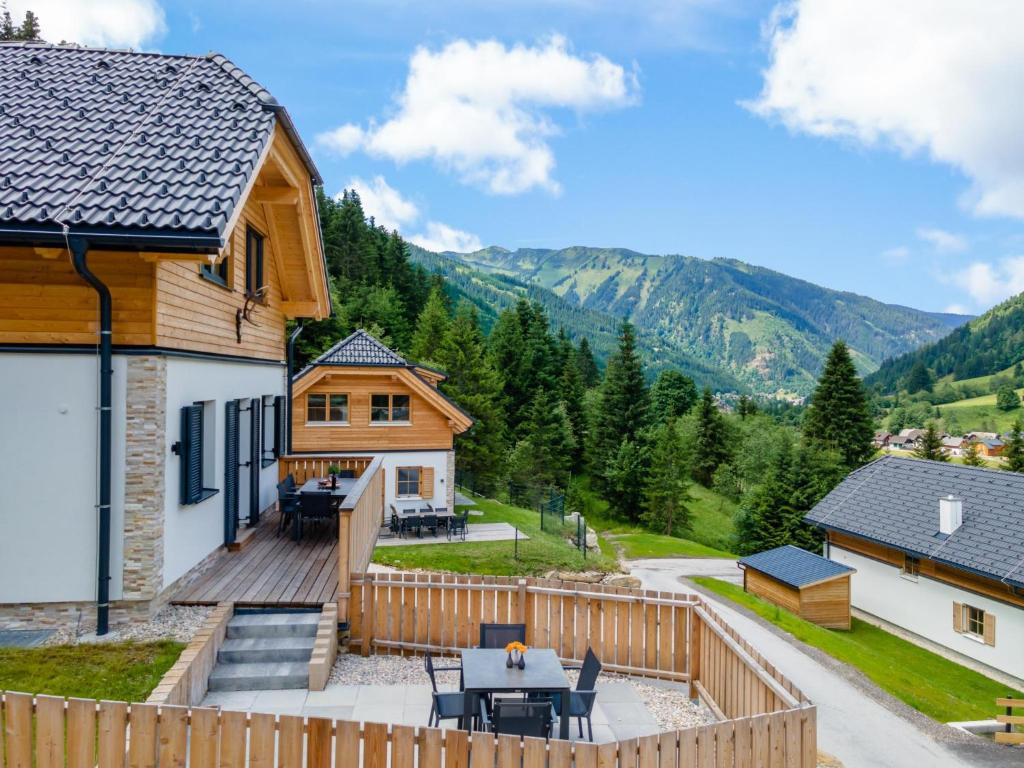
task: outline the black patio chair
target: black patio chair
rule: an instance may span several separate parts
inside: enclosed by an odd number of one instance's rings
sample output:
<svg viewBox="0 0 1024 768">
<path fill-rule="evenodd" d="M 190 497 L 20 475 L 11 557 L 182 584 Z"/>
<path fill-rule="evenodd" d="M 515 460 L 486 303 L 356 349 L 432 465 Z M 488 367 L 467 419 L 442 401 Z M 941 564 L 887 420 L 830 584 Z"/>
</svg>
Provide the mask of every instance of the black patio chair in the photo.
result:
<svg viewBox="0 0 1024 768">
<path fill-rule="evenodd" d="M 486 708 L 481 706 L 480 715 L 484 730 L 488 730 L 496 734 L 503 734 L 547 738 L 551 736 L 553 717 L 553 710 L 549 700 L 526 701 L 507 699 L 495 699 L 493 703 L 493 720 L 489 717 Z"/>
<path fill-rule="evenodd" d="M 479 629 L 479 648 L 498 648 L 503 649 L 510 643 L 516 641 L 526 644 L 526 624 L 513 624 L 481 623 Z"/>
<path fill-rule="evenodd" d="M 570 694 L 570 705 L 568 717 L 577 717 L 580 737 L 583 737 L 583 720 L 586 719 L 588 728 L 588 740 L 593 741 L 592 715 L 597 693 L 595 688 L 597 679 L 603 666 L 592 649 L 588 647 L 575 689 Z M 561 694 L 551 694 L 551 703 L 556 714 L 561 718 Z"/>
<path fill-rule="evenodd" d="M 465 698 L 462 692 L 439 692 L 435 676 L 435 672 L 459 671 L 461 679 L 461 666 L 447 667 L 435 667 L 430 652 L 426 652 L 424 658 L 424 665 L 432 686 L 432 704 L 428 719 L 428 726 L 438 726 L 443 719 L 454 719 L 462 717 Z"/>
<path fill-rule="evenodd" d="M 299 539 L 302 534 L 302 529 L 306 521 L 320 522 L 337 519 L 337 510 L 332 494 L 328 491 L 311 491 L 300 493 L 299 518 Z"/>
<path fill-rule="evenodd" d="M 357 476 L 354 469 L 342 469 L 336 473 L 336 477 L 340 478 L 349 479 L 353 479 Z"/>
<path fill-rule="evenodd" d="M 453 535 L 461 537 L 462 541 L 465 541 L 468 530 L 468 512 L 461 515 L 456 515 L 449 520 L 447 533 L 449 541 L 452 539 Z"/>
<path fill-rule="evenodd" d="M 419 537 L 421 536 L 422 518 L 417 514 L 410 514 L 401 515 L 400 519 L 403 532 L 414 533 Z"/>
<path fill-rule="evenodd" d="M 288 492 L 296 492 L 297 487 L 293 473 L 288 473 L 282 482 Z"/>
<path fill-rule="evenodd" d="M 293 490 L 288 490 L 287 479 L 277 485 L 279 509 L 280 516 L 276 535 L 280 535 L 288 526 L 292 524 L 299 507 L 299 495 Z"/>
<path fill-rule="evenodd" d="M 435 538 L 438 534 L 438 517 L 434 514 L 430 514 L 428 510 L 421 510 L 419 517 L 421 530 L 424 529 L 430 530 Z"/>
<path fill-rule="evenodd" d="M 400 537 L 402 530 L 401 520 L 397 514 L 398 513 L 392 512 L 388 528 L 392 536 Z"/>
</svg>

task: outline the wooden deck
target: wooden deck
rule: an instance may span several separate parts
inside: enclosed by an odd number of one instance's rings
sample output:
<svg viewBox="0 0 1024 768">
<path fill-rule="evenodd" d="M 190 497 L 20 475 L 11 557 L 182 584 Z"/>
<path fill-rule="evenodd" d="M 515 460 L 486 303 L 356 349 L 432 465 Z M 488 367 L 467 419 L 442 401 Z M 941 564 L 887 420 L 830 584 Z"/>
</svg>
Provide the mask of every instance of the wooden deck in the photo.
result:
<svg viewBox="0 0 1024 768">
<path fill-rule="evenodd" d="M 214 563 L 195 579 L 183 586 L 170 600 L 175 604 L 207 605 L 229 600 L 241 606 L 315 607 L 338 600 L 338 546 L 337 535 L 333 526 L 322 526 L 322 530 L 306 536 L 299 542 L 293 542 L 287 532 L 277 536 L 278 512 L 264 516 L 251 539 L 240 552 L 222 551 Z"/>
</svg>

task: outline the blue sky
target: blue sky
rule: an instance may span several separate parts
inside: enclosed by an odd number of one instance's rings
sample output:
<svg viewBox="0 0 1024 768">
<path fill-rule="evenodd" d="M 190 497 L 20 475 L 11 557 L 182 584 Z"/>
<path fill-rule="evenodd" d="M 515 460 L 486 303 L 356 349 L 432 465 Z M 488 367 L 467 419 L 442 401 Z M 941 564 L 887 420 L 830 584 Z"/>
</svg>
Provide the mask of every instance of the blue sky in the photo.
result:
<svg viewBox="0 0 1024 768">
<path fill-rule="evenodd" d="M 937 2 L 928 14 L 892 13 L 884 3 L 864 0 L 854 19 L 814 0 L 778 7 L 769 2 L 544 0 L 477 2 L 199 2 L 191 0 L 105 0 L 122 11 L 118 19 L 99 18 L 76 38 L 183 53 L 222 52 L 265 85 L 289 110 L 315 157 L 331 194 L 356 179 L 370 208 L 410 238 L 432 245 L 501 245 L 506 247 L 621 246 L 645 252 L 737 258 L 825 285 L 930 310 L 957 308 L 976 313 L 1024 286 L 1024 151 L 1018 148 L 1022 116 L 1005 110 L 1020 103 L 1021 43 L 999 31 L 1020 8 L 993 0 L 1003 13 L 958 18 L 957 3 Z M 958 31 L 977 23 L 990 63 L 964 74 L 979 42 Z"/>
</svg>

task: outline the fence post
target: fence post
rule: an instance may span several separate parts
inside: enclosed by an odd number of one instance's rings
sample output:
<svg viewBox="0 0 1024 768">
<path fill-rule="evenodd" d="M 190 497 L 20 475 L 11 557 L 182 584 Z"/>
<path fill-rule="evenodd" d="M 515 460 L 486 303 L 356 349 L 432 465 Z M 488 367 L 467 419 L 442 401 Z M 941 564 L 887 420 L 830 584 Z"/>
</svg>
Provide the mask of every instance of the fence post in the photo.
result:
<svg viewBox="0 0 1024 768">
<path fill-rule="evenodd" d="M 363 625 L 361 643 L 361 656 L 368 656 L 375 629 L 374 625 L 376 612 L 374 608 L 374 573 L 366 572 L 363 576 Z"/>
<path fill-rule="evenodd" d="M 517 581 L 518 599 L 518 614 L 517 621 L 520 623 L 525 625 L 527 623 L 526 610 L 526 600 L 527 584 L 526 580 L 521 578 Z"/>
<path fill-rule="evenodd" d="M 687 615 L 689 626 L 688 650 L 687 654 L 690 692 L 691 700 L 700 698 L 695 684 L 700 680 L 701 672 L 700 664 L 701 648 L 701 625 L 702 621 L 692 605 L 687 608 Z"/>
</svg>

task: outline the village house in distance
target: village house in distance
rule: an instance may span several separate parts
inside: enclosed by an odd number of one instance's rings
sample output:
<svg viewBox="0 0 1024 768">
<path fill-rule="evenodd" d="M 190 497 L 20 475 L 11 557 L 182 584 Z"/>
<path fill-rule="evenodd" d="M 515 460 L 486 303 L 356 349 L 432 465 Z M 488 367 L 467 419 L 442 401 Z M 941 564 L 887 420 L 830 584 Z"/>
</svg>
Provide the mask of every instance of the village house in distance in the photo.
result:
<svg viewBox="0 0 1024 768">
<path fill-rule="evenodd" d="M 235 539 L 240 526 L 252 525 L 277 502 L 278 459 L 285 451 L 287 371 L 285 322 L 291 318 L 324 318 L 332 312 L 313 187 L 322 181 L 282 105 L 222 55 L 178 56 L 21 43 L 0 44 L 0 131 L 0 388 L 3 428 L 0 432 L 3 550 L 0 560 L 0 626 L 14 627 L 97 621 L 100 635 L 114 619 L 151 616 L 189 571 Z"/>
</svg>

